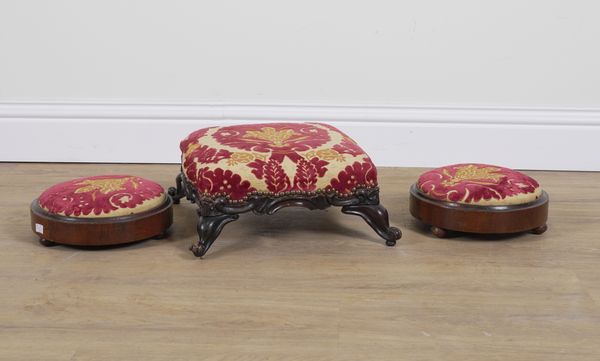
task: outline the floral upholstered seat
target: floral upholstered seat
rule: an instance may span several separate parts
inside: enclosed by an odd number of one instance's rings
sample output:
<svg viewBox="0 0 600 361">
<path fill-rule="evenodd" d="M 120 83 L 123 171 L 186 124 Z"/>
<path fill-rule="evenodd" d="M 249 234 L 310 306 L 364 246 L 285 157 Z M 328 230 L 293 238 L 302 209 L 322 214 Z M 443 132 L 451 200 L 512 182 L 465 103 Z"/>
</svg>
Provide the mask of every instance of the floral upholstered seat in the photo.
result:
<svg viewBox="0 0 600 361">
<path fill-rule="evenodd" d="M 199 218 L 197 228 L 199 239 L 190 248 L 196 256 L 203 256 L 211 246 L 226 224 L 238 219 L 241 213 L 251 212 L 270 215 L 285 207 L 296 206 L 312 209 L 324 209 L 331 206 L 340 206 L 343 213 L 357 215 L 363 218 L 390 247 L 402 236 L 400 230 L 389 225 L 388 211 L 380 204 L 376 167 L 364 150 L 345 134 L 331 125 L 316 123 L 263 123 L 205 128 L 192 132 L 180 144 L 182 155 L 181 173 L 176 177 L 176 187 L 169 188 L 169 193 L 176 204 L 183 197 L 197 204 Z"/>
<path fill-rule="evenodd" d="M 124 175 L 102 175 L 75 179 L 54 185 L 42 193 L 38 200 L 41 208 L 49 213 L 63 216 L 85 218 L 93 218 L 114 217 L 140 213 L 161 205 L 167 197 L 161 185 L 154 182 L 140 177 Z"/>
<path fill-rule="evenodd" d="M 45 246 L 65 245 L 91 247 L 120 245 L 157 237 L 164 237 L 173 222 L 172 200 L 158 183 L 140 177 L 128 175 L 99 175 L 69 180 L 50 187 L 30 204 L 31 230 L 39 237 L 39 242 Z"/>
<path fill-rule="evenodd" d="M 279 195 L 315 192 L 334 192 L 341 195 L 351 195 L 356 188 L 373 187 L 377 185 L 377 176 L 376 169 L 369 157 L 351 138 L 332 126 L 318 123 L 267 123 L 258 124 L 205 128 L 195 131 L 181 142 L 183 172 L 187 178 L 203 196 L 225 196 L 232 202 L 244 200 L 249 194 L 258 192 Z"/>
<path fill-rule="evenodd" d="M 542 190 L 537 181 L 523 173 L 507 168 L 486 164 L 466 163 L 445 166 L 423 173 L 419 178 L 417 184 L 418 190 L 427 197 L 437 200 L 453 202 L 464 204 L 493 206 L 498 205 L 512 205 L 533 202 L 541 196 Z"/>
</svg>

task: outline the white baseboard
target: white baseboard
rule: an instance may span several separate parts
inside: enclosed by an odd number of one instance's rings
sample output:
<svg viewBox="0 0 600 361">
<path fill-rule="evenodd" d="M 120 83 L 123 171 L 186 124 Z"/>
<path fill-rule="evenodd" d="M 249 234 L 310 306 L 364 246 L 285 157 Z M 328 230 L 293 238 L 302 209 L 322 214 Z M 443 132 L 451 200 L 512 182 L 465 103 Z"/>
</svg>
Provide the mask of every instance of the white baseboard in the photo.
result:
<svg viewBox="0 0 600 361">
<path fill-rule="evenodd" d="M 42 103 L 0 102 L 0 161 L 57 162 L 179 163 L 179 141 L 192 130 L 208 126 L 265 121 L 318 121 L 332 124 L 354 137 L 380 166 L 429 167 L 458 162 L 484 162 L 520 169 L 583 170 L 600 171 L 600 109 L 525 109 L 375 106 L 339 106 L 228 104 L 125 104 L 89 103 Z"/>
</svg>

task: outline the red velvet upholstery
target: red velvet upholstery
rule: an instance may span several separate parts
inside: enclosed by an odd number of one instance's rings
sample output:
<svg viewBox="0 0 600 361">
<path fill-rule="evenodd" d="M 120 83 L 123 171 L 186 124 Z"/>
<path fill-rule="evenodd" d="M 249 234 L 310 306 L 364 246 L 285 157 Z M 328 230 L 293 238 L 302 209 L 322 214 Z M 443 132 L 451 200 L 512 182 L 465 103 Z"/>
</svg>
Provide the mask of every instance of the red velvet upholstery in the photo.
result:
<svg viewBox="0 0 600 361">
<path fill-rule="evenodd" d="M 427 196 L 433 199 L 467 204 L 484 205 L 502 205 L 527 203 L 536 200 L 541 194 L 541 188 L 536 180 L 520 172 L 507 168 L 491 165 L 465 163 L 445 166 L 423 173 L 417 183 L 419 190 Z"/>
<path fill-rule="evenodd" d="M 195 185 L 199 193 L 205 196 L 225 196 L 232 201 L 241 201 L 251 192 L 264 192 L 277 195 L 282 195 L 291 192 L 314 192 L 319 191 L 336 192 L 341 195 L 351 195 L 356 188 L 376 186 L 377 182 L 376 168 L 366 153 L 349 137 L 334 127 L 318 123 L 267 123 L 198 129 L 181 142 L 182 164 L 186 178 Z"/>
<path fill-rule="evenodd" d="M 164 190 L 159 184 L 143 178 L 124 175 L 103 175 L 76 179 L 54 185 L 41 194 L 38 200 L 41 207 L 50 213 L 74 217 L 112 217 L 138 213 L 158 206 L 164 201 L 166 196 Z"/>
</svg>

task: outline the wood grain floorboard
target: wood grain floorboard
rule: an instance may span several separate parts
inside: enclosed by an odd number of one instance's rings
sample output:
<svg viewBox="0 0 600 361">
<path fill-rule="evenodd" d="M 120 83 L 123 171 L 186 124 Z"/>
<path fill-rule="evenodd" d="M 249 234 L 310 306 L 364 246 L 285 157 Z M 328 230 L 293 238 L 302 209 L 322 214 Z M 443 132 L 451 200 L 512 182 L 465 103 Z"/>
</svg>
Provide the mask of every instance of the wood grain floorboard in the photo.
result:
<svg viewBox="0 0 600 361">
<path fill-rule="evenodd" d="M 239 221 L 229 224 L 204 259 L 196 259 L 186 247 L 196 238 L 195 206 L 185 202 L 175 207 L 174 224 L 169 237 L 111 249 L 92 250 L 64 247 L 43 248 L 29 228 L 28 204 L 48 186 L 75 177 L 104 173 L 141 175 L 170 187 L 179 165 L 83 164 L 28 164 L 0 163 L 0 330 L 0 360 L 442 360 L 600 360 L 600 190 L 600 173 L 554 172 L 528 172 L 538 179 L 551 196 L 549 231 L 541 236 L 526 234 L 484 240 L 465 235 L 447 239 L 436 239 L 408 213 L 408 188 L 423 169 L 381 169 L 382 202 L 389 209 L 391 222 L 405 233 L 395 248 L 388 248 L 359 217 L 344 215 L 335 207 L 323 212 L 289 208 L 273 216 L 242 215 Z"/>
</svg>

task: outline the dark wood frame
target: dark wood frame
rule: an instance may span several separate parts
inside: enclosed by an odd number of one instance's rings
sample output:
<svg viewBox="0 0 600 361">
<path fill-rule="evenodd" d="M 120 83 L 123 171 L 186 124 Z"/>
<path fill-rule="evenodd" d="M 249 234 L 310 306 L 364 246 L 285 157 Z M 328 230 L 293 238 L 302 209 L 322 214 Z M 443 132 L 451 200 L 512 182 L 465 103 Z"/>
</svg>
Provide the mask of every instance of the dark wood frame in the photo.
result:
<svg viewBox="0 0 600 361">
<path fill-rule="evenodd" d="M 132 215 L 96 218 L 70 217 L 50 213 L 40 207 L 38 199 L 33 200 L 30 209 L 32 231 L 40 237 L 40 243 L 45 246 L 53 246 L 57 244 L 80 246 L 104 246 L 128 243 L 151 238 L 160 238 L 164 236 L 173 222 L 172 199 L 167 195 L 164 202 L 159 206 L 149 210 Z M 37 233 L 36 224 L 43 225 L 43 234 Z"/>
<path fill-rule="evenodd" d="M 431 227 L 431 232 L 438 237 L 446 237 L 449 231 L 453 231 L 483 234 L 505 234 L 530 231 L 535 234 L 542 234 L 548 229 L 546 224 L 548 216 L 549 199 L 548 195 L 544 190 L 538 199 L 530 203 L 514 205 L 492 206 L 485 206 L 469 205 L 435 200 L 427 197 L 419 191 L 414 183 L 410 189 L 410 211 L 413 216 Z"/>
<path fill-rule="evenodd" d="M 196 188 L 186 178 L 181 172 L 176 178 L 176 187 L 169 188 L 169 194 L 177 205 L 183 197 L 198 205 L 197 213 L 199 217 L 197 228 L 199 239 L 189 248 L 197 257 L 201 257 L 207 252 L 226 224 L 238 219 L 241 213 L 252 212 L 259 214 L 271 215 L 283 208 L 293 206 L 304 207 L 312 210 L 317 209 L 324 209 L 331 206 L 341 206 L 343 213 L 356 215 L 362 217 L 389 246 L 394 246 L 401 235 L 400 229 L 389 225 L 388 211 L 379 203 L 379 187 L 356 189 L 352 196 L 344 196 L 331 192 L 288 192 L 284 193 L 254 192 L 250 194 L 243 201 L 231 201 L 224 195 L 213 197 L 199 194 Z"/>
</svg>

